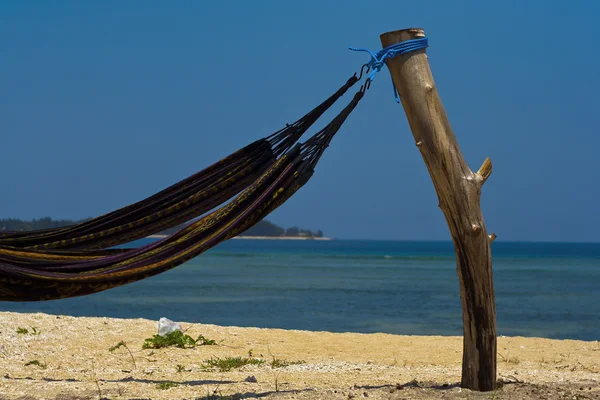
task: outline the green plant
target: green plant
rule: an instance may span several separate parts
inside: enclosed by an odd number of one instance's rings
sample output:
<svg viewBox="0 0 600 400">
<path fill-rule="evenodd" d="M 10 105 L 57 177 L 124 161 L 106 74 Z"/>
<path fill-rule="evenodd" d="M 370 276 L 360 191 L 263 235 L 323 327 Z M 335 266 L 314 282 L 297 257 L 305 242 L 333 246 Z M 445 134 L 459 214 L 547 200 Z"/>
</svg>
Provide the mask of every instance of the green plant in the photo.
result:
<svg viewBox="0 0 600 400">
<path fill-rule="evenodd" d="M 264 363 L 264 361 L 260 359 L 253 358 L 239 357 L 227 357 L 225 358 L 212 358 L 208 360 L 205 360 L 201 367 L 206 370 L 214 368 L 218 368 L 220 372 L 226 372 L 236 368 L 240 368 L 246 365 L 260 365 Z"/>
<path fill-rule="evenodd" d="M 132 352 L 124 341 L 121 341 L 116 344 L 116 345 L 109 348 L 109 352 L 113 352 L 121 347 L 125 347 L 129 353 L 131 358 L 134 369 L 137 369 L 135 359 Z"/>
<path fill-rule="evenodd" d="M 166 390 L 171 388 L 174 387 L 179 386 L 179 384 L 175 382 L 165 381 L 167 382 L 162 382 L 156 385 L 157 388 L 162 390 Z"/>
<path fill-rule="evenodd" d="M 16 331 L 17 334 L 29 334 L 29 330 L 27 328 L 19 327 L 18 327 Z M 41 333 L 42 332 L 35 327 L 31 327 L 31 334 L 34 335 L 40 335 Z"/>
<path fill-rule="evenodd" d="M 177 330 L 166 335 L 162 336 L 157 334 L 150 338 L 145 339 L 143 346 L 144 349 L 152 348 L 156 349 L 168 347 L 177 347 L 179 348 L 194 347 L 198 345 L 216 345 L 216 341 L 208 339 L 201 335 L 197 339 L 193 339 L 192 337 Z"/>
<path fill-rule="evenodd" d="M 46 369 L 47 367 L 47 363 L 45 362 L 41 363 L 38 359 L 27 362 L 24 366 L 28 366 L 33 365 L 37 366 L 43 369 Z"/>
<path fill-rule="evenodd" d="M 126 345 L 124 341 L 120 341 L 115 345 L 109 348 L 109 352 L 113 352 L 121 347 L 127 346 Z"/>
<path fill-rule="evenodd" d="M 182 372 L 185 371 L 185 367 L 182 365 L 178 364 L 176 367 L 176 371 L 178 372 Z"/>
<path fill-rule="evenodd" d="M 215 345 L 217 344 L 215 340 L 205 338 L 203 335 L 199 335 L 197 339 L 196 340 L 196 344 L 199 345 Z"/>
<path fill-rule="evenodd" d="M 270 365 L 271 369 L 276 370 L 274 369 L 286 367 L 292 365 L 304 364 L 306 362 L 303 360 L 295 361 L 291 361 L 283 359 L 279 359 L 274 356 L 271 351 L 270 346 L 267 346 L 268 351 L 272 358 Z M 274 386 L 275 392 L 279 392 L 279 387 L 278 385 L 279 381 L 278 377 L 280 372 L 274 371 Z"/>
<path fill-rule="evenodd" d="M 273 359 L 269 365 L 273 368 L 281 368 L 293 365 L 298 365 L 307 363 L 303 360 L 291 361 L 290 360 L 280 359 L 273 357 Z"/>
</svg>

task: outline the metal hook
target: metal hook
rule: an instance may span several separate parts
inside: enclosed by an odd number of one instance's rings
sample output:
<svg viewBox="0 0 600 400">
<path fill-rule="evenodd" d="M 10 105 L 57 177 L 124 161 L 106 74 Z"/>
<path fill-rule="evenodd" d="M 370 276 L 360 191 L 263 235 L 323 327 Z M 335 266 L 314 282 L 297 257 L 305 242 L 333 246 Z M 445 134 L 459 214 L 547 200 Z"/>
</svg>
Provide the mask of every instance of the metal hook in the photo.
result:
<svg viewBox="0 0 600 400">
<path fill-rule="evenodd" d="M 367 78 L 364 84 L 361 86 L 360 91 L 361 92 L 364 94 L 370 87 L 372 82 L 370 78 Z"/>
<path fill-rule="evenodd" d="M 359 82 L 362 78 L 364 73 L 369 73 L 371 66 L 370 68 L 370 63 L 365 63 L 361 68 L 359 77 L 357 79 Z M 366 71 L 365 68 L 365 67 L 367 67 Z"/>
</svg>

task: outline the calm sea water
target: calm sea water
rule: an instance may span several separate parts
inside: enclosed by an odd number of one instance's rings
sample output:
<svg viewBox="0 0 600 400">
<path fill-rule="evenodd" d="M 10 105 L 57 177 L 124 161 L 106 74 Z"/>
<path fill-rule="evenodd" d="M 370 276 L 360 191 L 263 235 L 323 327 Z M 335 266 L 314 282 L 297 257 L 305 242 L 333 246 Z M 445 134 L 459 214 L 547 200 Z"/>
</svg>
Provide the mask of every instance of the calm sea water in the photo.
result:
<svg viewBox="0 0 600 400">
<path fill-rule="evenodd" d="M 0 303 L 0 310 L 72 315 L 76 316 L 139 317 L 157 320 L 161 317 L 182 321 L 227 325 L 349 332 L 379 332 L 426 335 L 462 335 L 459 289 L 452 243 L 446 242 L 323 241 L 232 240 L 222 244 L 192 261 L 164 274 L 136 283 L 86 297 L 38 303 Z M 515 335 L 592 340 L 600 340 L 600 244 L 535 243 L 507 243 L 498 241 L 493 244 L 494 270 L 499 335 Z"/>
</svg>

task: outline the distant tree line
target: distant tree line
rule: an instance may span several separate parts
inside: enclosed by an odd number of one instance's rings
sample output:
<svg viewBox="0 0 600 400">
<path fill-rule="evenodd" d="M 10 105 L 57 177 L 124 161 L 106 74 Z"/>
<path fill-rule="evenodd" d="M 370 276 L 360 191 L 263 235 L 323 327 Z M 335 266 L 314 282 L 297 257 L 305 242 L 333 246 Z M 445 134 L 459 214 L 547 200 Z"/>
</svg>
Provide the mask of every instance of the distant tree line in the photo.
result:
<svg viewBox="0 0 600 400">
<path fill-rule="evenodd" d="M 10 218 L 8 219 L 0 219 L 0 231 L 23 231 L 40 230 L 63 227 L 86 221 L 87 219 L 74 221 L 74 220 L 65 219 L 55 220 L 49 217 L 44 217 L 44 218 L 29 220 L 28 221 Z"/>
<path fill-rule="evenodd" d="M 283 236 L 292 237 L 323 237 L 323 233 L 320 229 L 313 233 L 311 230 L 301 229 L 297 227 L 292 227 L 285 229 L 267 220 L 262 220 L 239 236 L 260 236 L 279 237 Z"/>
<path fill-rule="evenodd" d="M 81 220 L 72 220 L 66 219 L 54 220 L 48 217 L 38 219 L 34 219 L 29 221 L 17 219 L 0 219 L 0 231 L 24 231 L 39 230 L 63 227 L 72 225 L 89 220 L 89 218 Z M 254 226 L 239 236 L 257 236 L 280 237 L 284 236 L 291 237 L 323 237 L 323 233 L 321 230 L 313 231 L 299 228 L 294 226 L 286 229 L 266 220 L 262 220 Z M 159 233 L 165 234 L 169 234 L 173 233 L 179 229 L 179 227 L 175 227 Z"/>
</svg>

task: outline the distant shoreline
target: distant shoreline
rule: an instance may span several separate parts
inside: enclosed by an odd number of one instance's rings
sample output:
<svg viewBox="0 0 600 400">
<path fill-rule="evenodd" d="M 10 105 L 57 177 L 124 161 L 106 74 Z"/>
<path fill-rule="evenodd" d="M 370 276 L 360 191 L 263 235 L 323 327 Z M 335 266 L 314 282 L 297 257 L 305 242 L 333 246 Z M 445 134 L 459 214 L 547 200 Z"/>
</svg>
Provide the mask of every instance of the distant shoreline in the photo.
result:
<svg viewBox="0 0 600 400">
<path fill-rule="evenodd" d="M 329 241 L 334 239 L 325 237 L 314 237 L 292 236 L 238 236 L 231 239 L 246 240 L 306 240 Z M 146 237 L 148 238 L 157 239 L 162 239 L 168 237 L 168 235 L 160 234 L 156 234 L 152 235 Z"/>
<path fill-rule="evenodd" d="M 281 237 L 273 236 L 239 236 L 232 239 L 261 240 L 317 240 L 326 241 L 333 240 L 332 238 L 324 237 L 314 237 L 292 236 L 279 236 Z"/>
</svg>

